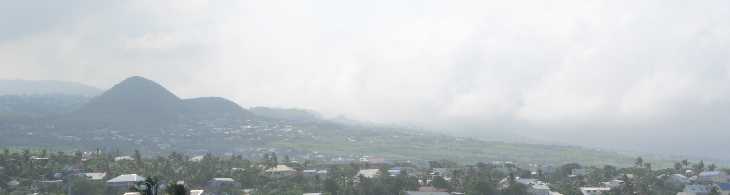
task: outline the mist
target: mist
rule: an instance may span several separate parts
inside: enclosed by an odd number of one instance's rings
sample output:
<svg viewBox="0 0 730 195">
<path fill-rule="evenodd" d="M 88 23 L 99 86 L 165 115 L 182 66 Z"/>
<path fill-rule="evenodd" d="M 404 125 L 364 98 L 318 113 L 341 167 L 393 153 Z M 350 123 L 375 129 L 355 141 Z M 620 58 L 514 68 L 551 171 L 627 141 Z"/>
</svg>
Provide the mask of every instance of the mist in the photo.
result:
<svg viewBox="0 0 730 195">
<path fill-rule="evenodd" d="M 128 76 L 140 75 L 157 81 L 183 97 L 220 96 L 231 99 L 245 107 L 254 106 L 294 107 L 316 110 L 330 117 L 342 115 L 359 120 L 381 123 L 410 125 L 433 131 L 480 136 L 487 139 L 509 135 L 531 142 L 563 143 L 602 148 L 723 158 L 730 144 L 727 118 L 730 114 L 730 8 L 730 2 L 721 0 L 689 1 L 456 1 L 334 1 L 209 1 L 203 0 L 147 1 L 137 0 L 107 2 L 73 0 L 69 1 L 23 1 L 5 2 L 0 11 L 0 78 L 13 79 L 74 81 L 106 89 Z"/>
</svg>

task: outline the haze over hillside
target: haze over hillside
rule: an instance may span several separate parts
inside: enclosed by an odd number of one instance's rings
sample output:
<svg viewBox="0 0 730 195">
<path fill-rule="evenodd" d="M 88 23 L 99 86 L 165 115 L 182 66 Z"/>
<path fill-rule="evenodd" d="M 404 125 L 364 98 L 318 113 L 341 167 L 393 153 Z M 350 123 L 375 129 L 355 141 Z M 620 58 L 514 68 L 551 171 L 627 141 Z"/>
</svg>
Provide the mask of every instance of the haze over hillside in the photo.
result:
<svg viewBox="0 0 730 195">
<path fill-rule="evenodd" d="M 161 85 L 149 79 L 136 76 L 126 79 L 98 96 L 88 100 L 80 106 L 44 117 L 19 119 L 7 116 L 19 115 L 17 111 L 0 109 L 0 146 L 13 147 L 52 147 L 56 149 L 73 149 L 113 148 L 127 150 L 143 148 L 150 153 L 162 153 L 172 151 L 191 153 L 209 152 L 242 154 L 250 158 L 256 158 L 263 153 L 272 151 L 300 158 L 310 158 L 314 155 L 323 160 L 335 158 L 356 158 L 360 155 L 374 155 L 393 160 L 419 160 L 458 159 L 465 162 L 512 160 L 524 162 L 557 163 L 580 161 L 588 164 L 603 163 L 622 165 L 630 163 L 630 157 L 619 153 L 569 146 L 527 144 L 483 141 L 478 139 L 424 132 L 413 129 L 365 123 L 339 117 L 331 120 L 311 111 L 289 108 L 254 107 L 248 110 L 224 98 L 212 97 L 181 99 Z M 601 158 L 610 158 L 610 161 L 600 161 Z"/>
<path fill-rule="evenodd" d="M 495 140 L 525 141 L 531 143 L 552 143 L 635 152 L 696 156 L 728 159 L 730 117 L 730 21 L 730 0 L 675 1 L 655 0 L 473 1 L 409 1 L 405 0 L 337 1 L 235 1 L 225 0 L 97 1 L 70 0 L 61 2 L 13 1 L 5 3 L 0 10 L 0 78 L 73 81 L 108 89 L 133 74 L 156 80 L 183 100 L 167 101 L 170 105 L 148 104 L 163 111 L 135 117 L 149 121 L 179 119 L 181 106 L 187 98 L 214 96 L 223 97 L 244 107 L 303 108 L 316 111 L 326 118 L 342 115 L 354 120 L 413 127 L 444 134 Z M 105 113 L 88 108 L 86 116 L 103 117 Z M 111 115 L 127 115 L 117 108 Z M 94 108 L 115 108 L 100 103 Z"/>
</svg>

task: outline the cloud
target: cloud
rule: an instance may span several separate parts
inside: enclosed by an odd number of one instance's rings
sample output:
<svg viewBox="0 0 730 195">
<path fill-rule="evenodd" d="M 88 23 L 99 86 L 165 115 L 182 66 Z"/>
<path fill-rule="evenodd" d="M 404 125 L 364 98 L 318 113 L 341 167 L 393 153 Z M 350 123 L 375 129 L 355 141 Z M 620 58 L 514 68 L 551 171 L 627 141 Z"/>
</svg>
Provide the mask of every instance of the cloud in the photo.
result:
<svg viewBox="0 0 730 195">
<path fill-rule="evenodd" d="M 509 1 L 346 1 L 324 0 L 294 1 L 208 1 L 202 0 L 105 2 L 76 0 L 50 4 L 33 1 L 13 2 L 0 13 L 0 24 L 6 28 L 0 35 L 0 78 L 73 80 L 106 88 L 130 75 L 142 75 L 158 81 L 184 97 L 217 95 L 230 98 L 245 106 L 261 105 L 311 108 L 329 115 L 345 114 L 358 119 L 394 123 L 416 124 L 441 130 L 490 136 L 501 133 L 516 134 L 546 141 L 624 149 L 709 155 L 722 154 L 722 150 L 706 150 L 696 144 L 699 139 L 712 148 L 726 148 L 727 124 L 722 117 L 728 116 L 730 49 L 730 2 L 718 0 L 692 1 Z"/>
</svg>

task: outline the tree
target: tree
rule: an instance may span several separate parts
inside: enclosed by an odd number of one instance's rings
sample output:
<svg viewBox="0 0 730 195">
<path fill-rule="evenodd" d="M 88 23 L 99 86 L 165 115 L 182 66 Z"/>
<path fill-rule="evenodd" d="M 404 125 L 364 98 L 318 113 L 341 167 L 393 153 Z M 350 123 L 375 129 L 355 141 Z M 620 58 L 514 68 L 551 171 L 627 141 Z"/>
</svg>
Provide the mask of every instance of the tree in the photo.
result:
<svg viewBox="0 0 730 195">
<path fill-rule="evenodd" d="M 677 171 L 681 171 L 682 167 L 682 164 L 680 162 L 676 162 L 674 165 L 674 169 Z"/>
<path fill-rule="evenodd" d="M 720 191 L 719 191 L 718 187 L 714 186 L 710 189 L 710 191 L 709 195 L 721 195 Z"/>
<path fill-rule="evenodd" d="M 644 161 L 642 157 L 637 157 L 637 159 L 636 159 L 634 164 L 635 164 L 636 167 L 642 167 L 644 165 Z"/>
<path fill-rule="evenodd" d="M 432 184 L 433 187 L 441 189 L 450 189 L 449 183 L 443 178 L 439 176 L 435 176 L 433 179 Z"/>
<path fill-rule="evenodd" d="M 143 162 L 140 151 L 138 150 L 134 150 L 133 158 L 134 158 L 136 169 L 141 170 L 143 169 Z"/>
<path fill-rule="evenodd" d="M 715 164 L 711 164 L 708 166 L 708 170 L 711 171 L 715 171 L 717 167 Z"/>
<path fill-rule="evenodd" d="M 701 172 L 704 171 L 705 166 L 703 160 L 702 160 L 697 164 L 695 166 L 695 170 L 696 168 L 697 172 Z"/>
<path fill-rule="evenodd" d="M 85 178 L 79 177 L 71 177 L 66 185 L 66 189 L 69 194 L 80 195 L 93 195 L 104 194 L 104 187 L 102 183 L 94 182 L 91 181 Z"/>
<path fill-rule="evenodd" d="M 159 181 L 157 178 L 153 177 L 148 177 L 143 181 L 137 182 L 135 186 L 133 186 L 131 190 L 138 192 L 139 192 L 143 195 L 157 195 L 157 190 L 159 186 Z"/>
<path fill-rule="evenodd" d="M 686 159 L 685 159 L 681 161 L 681 164 L 685 167 L 683 168 L 687 168 L 689 165 L 690 164 L 688 160 Z"/>
<path fill-rule="evenodd" d="M 189 191 L 185 185 L 181 182 L 173 183 L 171 182 L 165 190 L 167 194 L 168 195 L 189 195 Z"/>
<path fill-rule="evenodd" d="M 482 179 L 474 178 L 477 180 L 472 180 L 468 181 L 465 188 L 466 194 L 473 195 L 489 195 L 496 194 L 496 191 L 492 183 L 491 183 L 484 179 Z"/>
<path fill-rule="evenodd" d="M 338 185 L 334 179 L 330 177 L 331 178 L 327 178 L 324 182 L 324 190 L 332 195 L 337 195 L 339 190 L 339 186 Z"/>
</svg>

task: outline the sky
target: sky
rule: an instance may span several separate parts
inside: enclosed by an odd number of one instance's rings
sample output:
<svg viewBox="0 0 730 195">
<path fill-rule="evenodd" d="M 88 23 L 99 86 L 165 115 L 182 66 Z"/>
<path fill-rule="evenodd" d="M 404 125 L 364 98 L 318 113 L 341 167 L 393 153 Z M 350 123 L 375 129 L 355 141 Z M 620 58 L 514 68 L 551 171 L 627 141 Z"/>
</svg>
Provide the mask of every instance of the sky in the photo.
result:
<svg viewBox="0 0 730 195">
<path fill-rule="evenodd" d="M 440 132 L 480 136 L 486 139 L 508 136 L 518 139 L 624 150 L 728 158 L 726 152 L 730 145 L 730 23 L 730 0 L 621 0 L 509 1 L 375 0 L 365 1 L 343 0 L 239 0 L 166 0 L 154 1 L 138 0 L 116 1 L 79 0 L 57 1 L 47 0 L 3 1 L 0 12 L 0 78 L 13 79 L 75 81 L 106 89 L 127 77 L 137 75 L 157 81 L 181 97 L 220 96 L 231 99 L 245 107 L 256 106 L 295 107 L 316 110 L 327 116 L 343 115 L 359 120 L 417 126 Z"/>
</svg>

